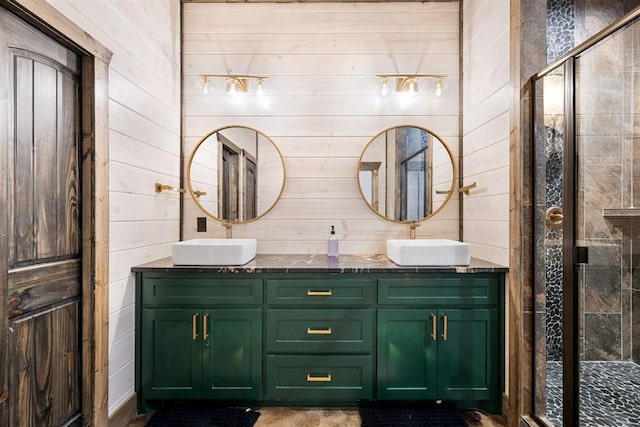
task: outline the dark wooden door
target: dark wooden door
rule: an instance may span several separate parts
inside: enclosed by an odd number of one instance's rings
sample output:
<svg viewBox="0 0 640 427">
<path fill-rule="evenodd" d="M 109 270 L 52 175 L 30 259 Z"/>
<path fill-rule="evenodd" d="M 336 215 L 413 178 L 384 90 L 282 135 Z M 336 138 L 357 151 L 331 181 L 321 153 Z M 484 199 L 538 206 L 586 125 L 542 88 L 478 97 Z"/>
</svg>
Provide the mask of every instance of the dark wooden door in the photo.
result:
<svg viewBox="0 0 640 427">
<path fill-rule="evenodd" d="M 238 181 L 239 158 L 238 153 L 234 151 L 226 145 L 222 145 L 222 179 L 220 191 L 220 218 L 230 221 L 239 220 L 239 186 Z"/>
<path fill-rule="evenodd" d="M 257 165 L 254 159 L 245 158 L 245 174 L 244 197 L 244 213 L 243 220 L 249 220 L 254 219 L 257 215 Z"/>
<path fill-rule="evenodd" d="M 9 332 L 5 343 L 9 364 L 0 368 L 0 374 L 8 378 L 8 417 L 10 426 L 56 426 L 79 421 L 81 409 L 81 285 L 79 155 L 79 78 L 80 60 L 76 54 L 0 8 L 0 83 L 1 121 L 6 120 L 6 138 L 0 139 L 0 161 L 1 181 L 7 190 L 0 193 L 3 227 L 8 231 L 0 249 L 4 258 L 0 272 L 2 291 L 6 303 L 3 311 L 8 319 Z"/>
</svg>

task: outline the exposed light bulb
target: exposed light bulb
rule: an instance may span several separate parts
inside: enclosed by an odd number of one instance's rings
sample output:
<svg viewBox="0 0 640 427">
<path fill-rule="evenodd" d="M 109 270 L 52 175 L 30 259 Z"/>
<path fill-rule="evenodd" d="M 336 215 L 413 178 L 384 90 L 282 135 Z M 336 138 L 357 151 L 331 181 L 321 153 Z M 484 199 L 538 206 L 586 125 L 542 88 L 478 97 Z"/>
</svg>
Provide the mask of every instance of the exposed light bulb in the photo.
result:
<svg viewBox="0 0 640 427">
<path fill-rule="evenodd" d="M 257 83 L 256 94 L 258 97 L 262 97 L 264 96 L 263 81 L 262 79 L 258 79 Z"/>
<path fill-rule="evenodd" d="M 382 79 L 381 95 L 383 96 L 387 96 L 388 94 L 388 77 L 387 79 L 386 77 Z"/>
<path fill-rule="evenodd" d="M 209 92 L 209 84 L 208 79 L 205 78 L 205 80 L 202 89 L 204 95 L 207 95 Z"/>
<path fill-rule="evenodd" d="M 406 81 L 406 92 L 409 97 L 414 97 L 418 94 L 419 87 L 417 79 L 413 78 L 410 79 Z"/>
<path fill-rule="evenodd" d="M 441 81 L 439 78 L 436 82 L 435 94 L 438 98 L 439 97 L 442 95 L 442 86 Z"/>
<path fill-rule="evenodd" d="M 228 95 L 232 96 L 236 96 L 237 92 L 236 81 L 233 79 L 228 79 L 227 82 L 226 91 Z"/>
</svg>

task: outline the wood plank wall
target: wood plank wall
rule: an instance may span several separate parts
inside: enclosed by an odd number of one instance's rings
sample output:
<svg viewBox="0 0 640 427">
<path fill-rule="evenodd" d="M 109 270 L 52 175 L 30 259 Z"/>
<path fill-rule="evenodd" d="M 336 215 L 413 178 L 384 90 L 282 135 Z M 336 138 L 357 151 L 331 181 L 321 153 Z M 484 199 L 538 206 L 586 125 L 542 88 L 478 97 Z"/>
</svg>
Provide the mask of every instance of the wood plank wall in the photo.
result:
<svg viewBox="0 0 640 427">
<path fill-rule="evenodd" d="M 510 104 L 513 90 L 510 80 L 510 25 L 509 0 L 464 0 L 463 7 L 463 144 L 464 149 L 462 186 L 476 181 L 477 185 L 463 201 L 463 240 L 472 243 L 472 256 L 505 265 L 509 264 L 509 160 Z"/>
<path fill-rule="evenodd" d="M 255 3 L 184 4 L 183 53 L 183 89 L 184 151 L 187 156 L 200 138 L 215 128 L 233 124 L 255 127 L 271 137 L 283 154 L 287 176 L 282 198 L 270 212 L 258 221 L 233 227 L 233 236 L 258 238 L 258 253 L 325 253 L 330 226 L 335 224 L 342 253 L 362 254 L 385 253 L 385 239 L 409 237 L 408 226 L 386 222 L 370 211 L 361 199 L 356 182 L 357 163 L 362 150 L 372 137 L 389 126 L 411 124 L 430 128 L 445 139 L 457 157 L 459 141 L 459 2 L 454 2 L 416 3 Z M 381 98 L 378 73 L 435 73 L 447 75 L 445 92 L 441 98 L 430 96 L 426 90 L 404 105 L 397 97 Z M 225 74 L 230 73 L 270 76 L 265 83 L 269 104 L 267 108 L 250 97 L 238 103 L 224 94 L 224 79 L 213 80 L 214 88 L 207 96 L 195 88 L 199 74 Z M 417 228 L 418 237 L 439 237 L 458 238 L 458 205 L 456 196 L 443 211 Z M 186 197 L 183 228 L 184 239 L 199 237 L 224 237 L 224 228 L 209 218 L 207 233 L 196 233 L 196 216 L 204 216 Z M 420 81 L 426 88 L 430 81 Z"/>
<path fill-rule="evenodd" d="M 155 181 L 176 186 L 180 185 L 180 3 L 172 0 L 134 0 L 120 1 L 96 0 L 89 2 L 81 0 L 47 0 L 53 6 L 113 52 L 109 70 L 109 182 L 110 215 L 109 294 L 109 414 L 113 413 L 134 394 L 134 279 L 130 272 L 131 266 L 170 255 L 170 245 L 179 239 L 179 196 L 175 193 L 154 193 Z"/>
</svg>

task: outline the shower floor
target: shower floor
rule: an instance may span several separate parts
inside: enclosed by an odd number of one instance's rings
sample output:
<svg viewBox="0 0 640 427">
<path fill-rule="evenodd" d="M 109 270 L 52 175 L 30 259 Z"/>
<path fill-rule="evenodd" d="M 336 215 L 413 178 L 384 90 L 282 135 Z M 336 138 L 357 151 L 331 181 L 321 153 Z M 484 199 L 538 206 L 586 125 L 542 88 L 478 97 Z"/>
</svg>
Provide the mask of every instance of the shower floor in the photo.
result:
<svg viewBox="0 0 640 427">
<path fill-rule="evenodd" d="M 640 426 L 640 365 L 632 362 L 614 362 L 587 361 L 581 362 L 580 377 L 580 427 L 635 427 Z M 562 362 L 547 362 L 547 419 L 557 426 L 562 426 Z"/>
</svg>

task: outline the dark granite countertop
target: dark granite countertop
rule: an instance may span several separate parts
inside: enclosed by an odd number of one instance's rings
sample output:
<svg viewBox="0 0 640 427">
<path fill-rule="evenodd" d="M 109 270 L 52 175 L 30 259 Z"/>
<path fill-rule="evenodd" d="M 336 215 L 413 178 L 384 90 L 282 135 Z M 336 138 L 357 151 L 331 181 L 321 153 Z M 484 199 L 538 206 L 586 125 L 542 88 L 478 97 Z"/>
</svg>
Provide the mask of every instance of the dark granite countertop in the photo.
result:
<svg viewBox="0 0 640 427">
<path fill-rule="evenodd" d="M 386 255 L 340 255 L 337 259 L 328 257 L 323 254 L 310 255 L 274 254 L 258 254 L 255 259 L 244 265 L 240 266 L 178 266 L 174 265 L 171 257 L 165 258 L 144 264 L 132 267 L 132 272 L 148 272 L 152 271 L 165 272 L 191 272 L 196 271 L 213 273 L 408 273 L 431 272 L 462 273 L 507 272 L 507 267 L 478 259 L 472 258 L 469 266 L 399 266 L 388 259 Z"/>
</svg>

